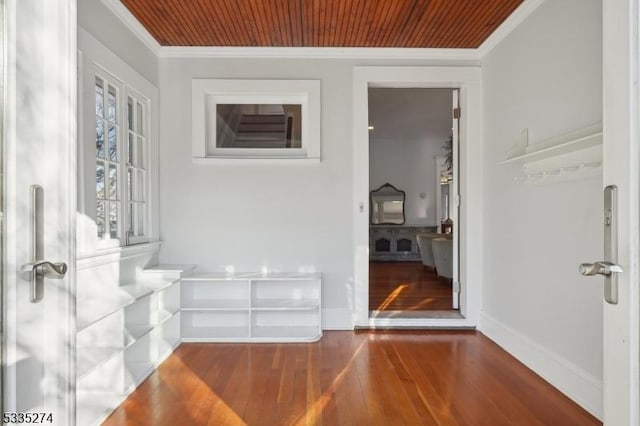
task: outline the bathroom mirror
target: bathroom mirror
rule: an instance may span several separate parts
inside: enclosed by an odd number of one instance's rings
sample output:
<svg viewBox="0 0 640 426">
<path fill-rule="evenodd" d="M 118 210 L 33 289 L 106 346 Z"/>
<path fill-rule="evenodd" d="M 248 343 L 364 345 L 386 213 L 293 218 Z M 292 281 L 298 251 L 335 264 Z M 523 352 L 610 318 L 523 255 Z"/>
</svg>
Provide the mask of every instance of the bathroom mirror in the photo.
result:
<svg viewBox="0 0 640 426">
<path fill-rule="evenodd" d="M 388 182 L 377 189 L 370 192 L 370 223 L 373 225 L 399 225 L 404 224 L 405 220 L 404 208 L 405 196 L 405 192 L 396 188 Z"/>
</svg>

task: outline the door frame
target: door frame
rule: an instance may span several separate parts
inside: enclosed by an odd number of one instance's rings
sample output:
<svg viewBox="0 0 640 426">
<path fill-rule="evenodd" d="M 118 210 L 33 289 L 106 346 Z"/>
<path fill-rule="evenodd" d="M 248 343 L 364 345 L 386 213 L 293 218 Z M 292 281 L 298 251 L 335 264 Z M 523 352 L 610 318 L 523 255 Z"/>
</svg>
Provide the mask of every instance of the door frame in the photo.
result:
<svg viewBox="0 0 640 426">
<path fill-rule="evenodd" d="M 353 244 L 354 270 L 353 288 L 354 292 L 352 322 L 354 327 L 473 327 L 477 325 L 480 308 L 482 279 L 483 219 L 482 178 L 483 173 L 482 94 L 481 68 L 477 66 L 355 66 L 353 74 L 353 205 L 354 240 Z M 459 260 L 460 276 L 460 312 L 463 318 L 369 318 L 369 158 L 368 87 L 397 88 L 443 88 L 460 89 L 460 105 L 461 109 L 460 128 L 459 165 L 462 179 L 459 184 L 460 206 L 460 255 Z"/>
<path fill-rule="evenodd" d="M 23 94 L 18 90 L 17 77 L 20 73 L 18 62 L 19 49 L 41 48 L 39 62 L 48 73 L 49 81 L 42 88 L 42 103 L 51 113 L 37 125 L 43 128 L 47 137 L 45 153 L 47 160 L 42 166 L 43 176 L 47 177 L 47 213 L 46 224 L 56 224 L 45 233 L 49 237 L 55 236 L 56 242 L 45 241 L 47 260 L 64 261 L 69 265 L 65 277 L 45 285 L 57 287 L 55 302 L 43 307 L 48 319 L 55 318 L 58 334 L 46 335 L 44 345 L 48 348 L 46 364 L 51 368 L 51 382 L 45 383 L 48 407 L 54 412 L 54 424 L 75 424 L 75 285 L 76 281 L 75 252 L 77 165 L 77 0 L 48 0 L 39 2 L 28 0 L 0 0 L 4 15 L 2 40 L 3 46 L 3 113 L 2 120 L 3 164 L 7 179 L 3 179 L 3 200 L 5 209 L 3 221 L 2 316 L 4 336 L 2 357 L 3 365 L 2 400 L 5 410 L 14 412 L 17 402 L 15 369 L 7 368 L 6 364 L 16 359 L 20 331 L 16 313 L 16 301 L 17 288 L 24 285 L 24 280 L 19 277 L 18 271 L 24 259 L 18 255 L 14 244 L 9 246 L 8 240 L 15 240 L 25 232 L 15 224 L 17 200 L 24 200 L 28 195 L 16 187 L 15 176 L 22 171 L 17 163 L 21 139 L 17 131 L 19 118 L 17 107 Z M 33 27 L 25 28 L 24 24 L 32 10 L 49 17 L 41 26 L 36 19 Z M 35 40 L 46 41 L 46 46 L 24 46 L 24 37 L 37 32 Z M 22 86 L 27 88 L 29 83 L 22 82 Z"/>
<path fill-rule="evenodd" d="M 619 302 L 614 305 L 603 302 L 603 420 L 606 425 L 640 425 L 640 408 L 638 404 L 640 397 L 640 282 L 640 127 L 640 40 L 640 0 L 608 0 L 603 3 L 603 186 L 615 184 L 618 188 L 618 262 L 625 269 L 618 277 Z"/>
</svg>

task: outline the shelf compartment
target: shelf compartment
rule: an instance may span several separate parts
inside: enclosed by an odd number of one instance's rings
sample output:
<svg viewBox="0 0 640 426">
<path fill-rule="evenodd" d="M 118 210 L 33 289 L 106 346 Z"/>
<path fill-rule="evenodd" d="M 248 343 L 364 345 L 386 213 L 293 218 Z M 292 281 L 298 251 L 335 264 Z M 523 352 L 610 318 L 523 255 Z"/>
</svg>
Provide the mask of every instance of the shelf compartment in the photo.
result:
<svg viewBox="0 0 640 426">
<path fill-rule="evenodd" d="M 169 287 L 179 280 L 154 280 L 143 280 L 113 288 L 105 288 L 102 294 L 93 293 L 90 297 L 79 297 L 77 304 L 77 329 L 79 331 L 134 303 L 138 300 L 146 296 Z"/>
<path fill-rule="evenodd" d="M 232 338 L 245 339 L 249 337 L 250 322 L 249 321 L 249 310 L 243 311 L 183 311 L 181 321 L 181 333 L 183 338 L 190 339 L 228 339 Z"/>
<path fill-rule="evenodd" d="M 321 337 L 320 316 L 319 309 L 311 311 L 257 311 L 253 313 L 252 318 L 251 337 L 259 339 L 276 339 L 281 341 L 294 340 L 306 340 L 310 341 L 317 340 Z"/>
<path fill-rule="evenodd" d="M 92 370 L 106 362 L 120 353 L 124 349 L 120 346 L 94 346 L 80 347 L 77 347 L 77 355 L 76 374 L 78 378 L 82 378 L 91 372 Z"/>
<path fill-rule="evenodd" d="M 249 309 L 250 292 L 249 281 L 241 280 L 236 281 L 218 281 L 214 282 L 200 281 L 193 281 L 182 283 L 181 288 L 181 296 L 182 310 L 211 308 L 212 309 Z"/>
<path fill-rule="evenodd" d="M 87 425 L 91 426 L 100 424 L 112 412 L 114 408 L 118 406 L 125 397 L 124 393 L 109 391 L 92 391 L 78 390 L 76 394 L 76 405 L 77 409 L 76 422 L 79 425 Z"/>
<path fill-rule="evenodd" d="M 180 342 L 181 332 L 180 326 L 181 320 L 181 313 L 177 312 L 167 319 L 153 330 L 153 339 L 156 343 L 156 347 L 154 357 L 155 362 L 158 363 L 162 361 Z"/>
<path fill-rule="evenodd" d="M 261 299 L 253 300 L 252 309 L 253 311 L 262 310 L 282 310 L 286 311 L 295 310 L 311 310 L 318 309 L 319 305 L 319 301 L 317 298 L 307 299 L 286 299 L 265 298 Z"/>
<path fill-rule="evenodd" d="M 182 308 L 182 311 L 232 311 L 245 310 L 249 309 L 249 301 L 247 297 L 246 299 L 216 299 L 196 300 L 189 302 L 189 305 Z"/>
<path fill-rule="evenodd" d="M 180 284 L 181 283 L 177 282 L 170 286 L 158 292 L 157 295 L 158 300 L 157 303 L 159 312 L 163 312 L 174 313 L 181 309 L 181 291 Z M 159 323 L 162 319 L 159 317 L 155 319 L 155 324 Z"/>
<path fill-rule="evenodd" d="M 252 306 L 268 306 L 270 302 L 276 305 L 281 304 L 283 300 L 290 300 L 292 304 L 296 304 L 301 305 L 311 300 L 320 301 L 320 288 L 319 281 L 315 280 L 298 280 L 285 281 L 271 280 L 252 282 L 251 290 L 252 296 Z"/>
</svg>

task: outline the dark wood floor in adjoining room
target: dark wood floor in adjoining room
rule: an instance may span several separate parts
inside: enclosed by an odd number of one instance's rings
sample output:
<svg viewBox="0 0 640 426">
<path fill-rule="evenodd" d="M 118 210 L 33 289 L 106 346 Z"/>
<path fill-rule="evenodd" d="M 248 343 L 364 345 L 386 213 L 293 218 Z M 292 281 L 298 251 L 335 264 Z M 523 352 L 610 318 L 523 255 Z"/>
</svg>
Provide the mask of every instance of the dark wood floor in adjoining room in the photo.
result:
<svg viewBox="0 0 640 426">
<path fill-rule="evenodd" d="M 596 425 L 601 423 L 477 331 L 371 331 L 356 333 L 349 331 L 326 332 L 321 342 L 306 344 L 183 344 L 104 422 L 106 426 L 125 425 L 377 425 Z"/>
<path fill-rule="evenodd" d="M 439 278 L 433 269 L 425 268 L 421 262 L 370 262 L 369 267 L 369 311 L 439 311 L 452 310 L 452 290 L 450 280 Z"/>
</svg>

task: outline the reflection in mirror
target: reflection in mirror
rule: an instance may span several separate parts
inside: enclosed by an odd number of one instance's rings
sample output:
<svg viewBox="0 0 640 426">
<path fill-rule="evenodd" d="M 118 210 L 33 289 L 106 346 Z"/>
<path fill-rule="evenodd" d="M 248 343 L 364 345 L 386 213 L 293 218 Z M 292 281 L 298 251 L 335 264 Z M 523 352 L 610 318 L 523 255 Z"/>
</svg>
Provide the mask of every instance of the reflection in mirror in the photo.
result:
<svg viewBox="0 0 640 426">
<path fill-rule="evenodd" d="M 397 189 L 393 185 L 386 183 L 377 189 L 370 192 L 370 209 L 371 215 L 370 220 L 371 224 L 395 224 L 399 225 L 404 224 L 405 220 L 404 210 L 405 192 Z"/>
<path fill-rule="evenodd" d="M 216 111 L 217 116 L 216 125 L 216 148 L 265 148 L 270 149 L 301 148 L 301 104 L 216 104 Z"/>
</svg>

